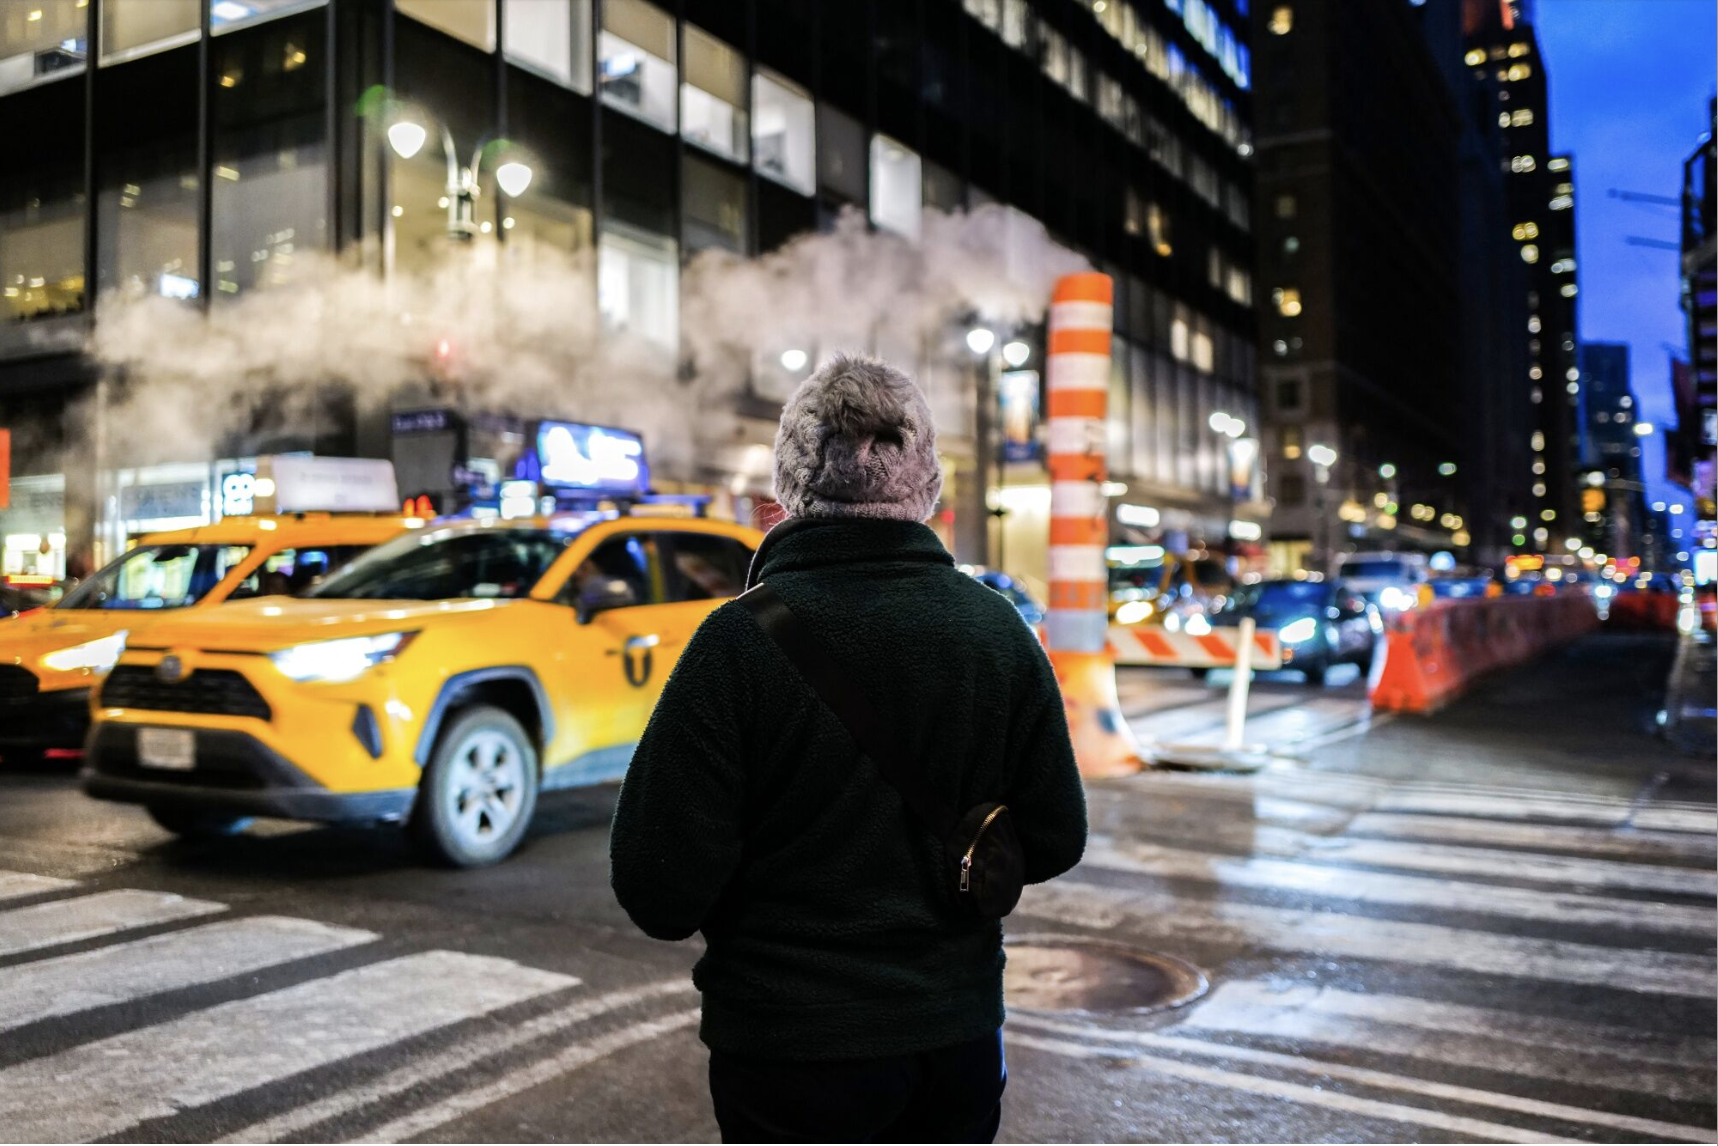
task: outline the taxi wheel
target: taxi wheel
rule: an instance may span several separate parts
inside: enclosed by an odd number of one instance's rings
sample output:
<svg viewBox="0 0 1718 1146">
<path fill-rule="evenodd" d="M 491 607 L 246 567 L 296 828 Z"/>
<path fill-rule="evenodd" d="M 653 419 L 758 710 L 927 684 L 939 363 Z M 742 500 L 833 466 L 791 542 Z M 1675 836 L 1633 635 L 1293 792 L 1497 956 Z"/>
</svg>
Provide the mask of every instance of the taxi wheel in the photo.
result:
<svg viewBox="0 0 1718 1146">
<path fill-rule="evenodd" d="M 409 828 L 417 843 L 439 862 L 458 867 L 480 866 L 502 860 L 517 847 L 532 819 L 538 790 L 538 760 L 532 740 L 517 720 L 499 708 L 478 705 L 459 714 L 443 732 L 422 780 Z"/>
<path fill-rule="evenodd" d="M 162 828 L 176 835 L 188 838 L 218 838 L 237 834 L 250 824 L 252 817 L 227 814 L 203 809 L 156 806 L 148 806 L 146 810 L 152 819 Z"/>
</svg>

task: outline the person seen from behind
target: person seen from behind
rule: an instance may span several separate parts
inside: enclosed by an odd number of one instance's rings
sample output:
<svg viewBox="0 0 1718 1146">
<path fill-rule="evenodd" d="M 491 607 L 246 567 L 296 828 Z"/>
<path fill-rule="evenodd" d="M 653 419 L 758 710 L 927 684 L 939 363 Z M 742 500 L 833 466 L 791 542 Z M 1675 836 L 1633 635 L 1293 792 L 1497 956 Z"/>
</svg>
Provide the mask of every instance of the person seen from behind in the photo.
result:
<svg viewBox="0 0 1718 1146">
<path fill-rule="evenodd" d="M 1024 883 L 1044 882 L 1077 864 L 1086 840 L 1086 809 L 1058 686 L 1043 648 L 1008 600 L 961 572 L 926 521 L 943 486 L 930 410 L 917 386 L 900 371 L 870 358 L 836 356 L 804 382 L 785 406 L 776 440 L 775 491 L 788 516 L 768 534 L 751 564 L 747 593 L 711 612 L 682 653 L 640 741 L 620 793 L 611 836 L 612 889 L 632 919 L 650 937 L 677 941 L 702 931 L 707 948 L 695 967 L 714 1112 L 725 1141 L 992 1141 L 1005 1085 L 1002 923 Z"/>
</svg>

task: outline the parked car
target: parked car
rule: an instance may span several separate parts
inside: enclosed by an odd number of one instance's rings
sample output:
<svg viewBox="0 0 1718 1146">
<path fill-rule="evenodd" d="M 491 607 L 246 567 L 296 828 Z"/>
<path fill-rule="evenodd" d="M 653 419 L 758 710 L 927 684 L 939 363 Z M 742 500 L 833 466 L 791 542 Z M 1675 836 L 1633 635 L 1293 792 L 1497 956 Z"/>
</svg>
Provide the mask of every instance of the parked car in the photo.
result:
<svg viewBox="0 0 1718 1146">
<path fill-rule="evenodd" d="M 1418 604 L 1418 586 L 1428 581 L 1430 574 L 1428 560 L 1424 554 L 1403 552 L 1360 552 L 1343 556 L 1337 571 L 1339 580 L 1350 590 L 1364 597 L 1386 613 L 1404 612 Z"/>
<path fill-rule="evenodd" d="M 1330 667 L 1347 662 L 1357 665 L 1363 677 L 1370 673 L 1383 623 L 1379 609 L 1358 592 L 1345 584 L 1318 580 L 1272 579 L 1239 586 L 1212 621 L 1219 626 L 1237 626 L 1242 618 L 1251 616 L 1260 629 L 1274 630 L 1281 646 L 1284 668 L 1301 671 L 1310 685 L 1321 686 Z"/>
</svg>

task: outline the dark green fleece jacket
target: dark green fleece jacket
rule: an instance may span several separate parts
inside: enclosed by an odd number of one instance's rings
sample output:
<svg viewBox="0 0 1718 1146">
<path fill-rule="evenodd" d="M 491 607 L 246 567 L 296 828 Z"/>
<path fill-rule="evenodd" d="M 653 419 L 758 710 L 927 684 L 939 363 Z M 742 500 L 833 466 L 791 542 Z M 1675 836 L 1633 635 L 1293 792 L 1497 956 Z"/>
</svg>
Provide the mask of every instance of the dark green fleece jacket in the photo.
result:
<svg viewBox="0 0 1718 1146">
<path fill-rule="evenodd" d="M 962 915 L 940 841 L 905 809 L 901 799 L 745 609 L 728 602 L 699 627 L 667 682 L 622 785 L 611 836 L 612 885 L 620 902 L 642 931 L 674 941 L 702 930 L 708 948 L 693 972 L 703 998 L 702 1040 L 719 1051 L 771 1059 L 842 1059 L 912 1053 L 979 1037 L 1003 1023 L 1001 926 Z M 919 763 L 961 809 L 993 799 L 1008 804 L 1023 844 L 1028 882 L 1046 881 L 1076 864 L 1086 841 L 1085 805 L 1056 680 L 1038 640 L 1006 599 L 958 571 L 934 532 L 919 523 L 850 519 L 792 519 L 771 531 L 753 562 L 751 581 L 765 580 L 866 691 L 880 718 L 897 720 Z"/>
</svg>

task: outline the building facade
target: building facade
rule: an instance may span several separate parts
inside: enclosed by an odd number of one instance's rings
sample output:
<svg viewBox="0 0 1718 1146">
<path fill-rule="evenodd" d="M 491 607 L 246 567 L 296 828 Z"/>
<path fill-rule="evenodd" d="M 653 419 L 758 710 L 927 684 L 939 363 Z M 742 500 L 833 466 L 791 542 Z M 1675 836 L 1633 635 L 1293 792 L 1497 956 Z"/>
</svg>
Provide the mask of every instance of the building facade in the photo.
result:
<svg viewBox="0 0 1718 1146">
<path fill-rule="evenodd" d="M 1595 524 L 1577 509 L 1576 492 L 1581 460 L 1581 381 L 1579 364 L 1578 277 L 1575 252 L 1575 186 L 1573 157 L 1550 152 L 1548 69 L 1534 30 L 1532 0 L 1462 0 L 1465 62 L 1494 94 L 1493 114 L 1504 131 L 1503 148 L 1495 160 L 1508 177 L 1509 233 L 1525 270 L 1527 368 L 1524 383 L 1535 413 L 1529 437 L 1529 473 L 1512 475 L 1510 485 L 1498 489 L 1526 487 L 1531 495 L 1530 510 L 1515 518 L 1527 523 L 1510 536 L 1513 549 L 1544 552 L 1579 534 L 1579 524 Z"/>
<path fill-rule="evenodd" d="M 1465 358 L 1461 285 L 1464 107 L 1440 68 L 1420 11 L 1406 2 L 1355 5 L 1334 0 L 1304 0 L 1255 7 L 1260 276 L 1261 390 L 1270 429 L 1267 445 L 1277 562 L 1283 569 L 1325 566 L 1343 549 L 1466 549 L 1471 543 L 1462 471 L 1473 466 L 1463 410 Z"/>
<path fill-rule="evenodd" d="M 677 352 L 685 264 L 704 250 L 759 257 L 857 213 L 867 231 L 918 243 L 926 213 L 1000 205 L 1115 279 L 1117 319 L 1109 435 L 1115 502 L 1153 511 L 1150 533 L 1195 549 L 1227 545 L 1231 519 L 1263 516 L 1252 479 L 1237 480 L 1236 426 L 1258 426 L 1253 338 L 1250 72 L 1247 0 L 885 0 L 813 5 L 783 0 L 167 0 L 35 0 L 0 16 L 0 117 L 23 128 L 25 163 L 0 172 L 0 262 L 9 319 L 0 330 L 0 424 L 15 428 L 13 503 L 0 514 L 8 571 L 64 572 L 68 554 L 106 555 L 137 531 L 219 516 L 221 480 L 259 452 L 295 449 L 412 458 L 427 425 L 336 398 L 310 423 L 264 419 L 170 463 L 136 467 L 88 427 L 108 387 L 128 384 L 87 353 L 114 299 L 159 295 L 211 313 L 262 292 L 316 289 L 314 254 L 331 253 L 389 282 L 432 273 L 454 228 L 528 284 L 539 261 L 572 257 L 589 265 L 589 320 Z M 962 344 L 898 347 L 876 329 L 781 355 L 753 372 L 732 413 L 734 440 L 657 465 L 657 477 L 739 500 L 768 494 L 768 467 L 757 463 L 781 400 L 824 350 L 844 348 L 911 356 L 923 379 L 937 379 L 950 491 L 935 523 L 965 559 L 1041 568 L 1049 491 L 1031 439 L 997 463 L 989 381 L 1039 365 L 1041 329 L 1028 322 L 1004 334 L 980 362 Z M 482 440 L 510 432 L 483 409 L 463 409 L 458 476 L 423 492 L 458 510 Z M 459 352 L 430 334 L 412 404 L 457 392 Z M 470 166 L 478 193 L 467 219 L 450 191 Z M 504 194 L 511 154 L 529 156 L 529 184 Z M 510 407 L 509 417 L 578 414 Z M 394 132 L 405 107 L 418 130 Z"/>
<path fill-rule="evenodd" d="M 1581 346 L 1580 369 L 1583 381 L 1586 449 L 1579 492 L 1583 520 L 1580 538 L 1596 551 L 1615 557 L 1641 557 L 1649 524 L 1640 431 L 1650 432 L 1650 423 L 1641 422 L 1630 382 L 1629 344 L 1589 342 Z"/>
<path fill-rule="evenodd" d="M 1718 99 L 1708 105 L 1707 129 L 1684 165 L 1681 198 L 1681 303 L 1686 323 L 1689 360 L 1677 389 L 1679 423 L 1671 453 L 1694 493 L 1695 531 L 1688 550 L 1704 555 L 1695 563 L 1697 574 L 1706 580 L 1718 578 L 1718 530 L 1715 526 L 1714 486 L 1718 478 L 1714 457 L 1718 444 L 1718 233 L 1715 229 L 1715 170 L 1718 166 Z"/>
</svg>

